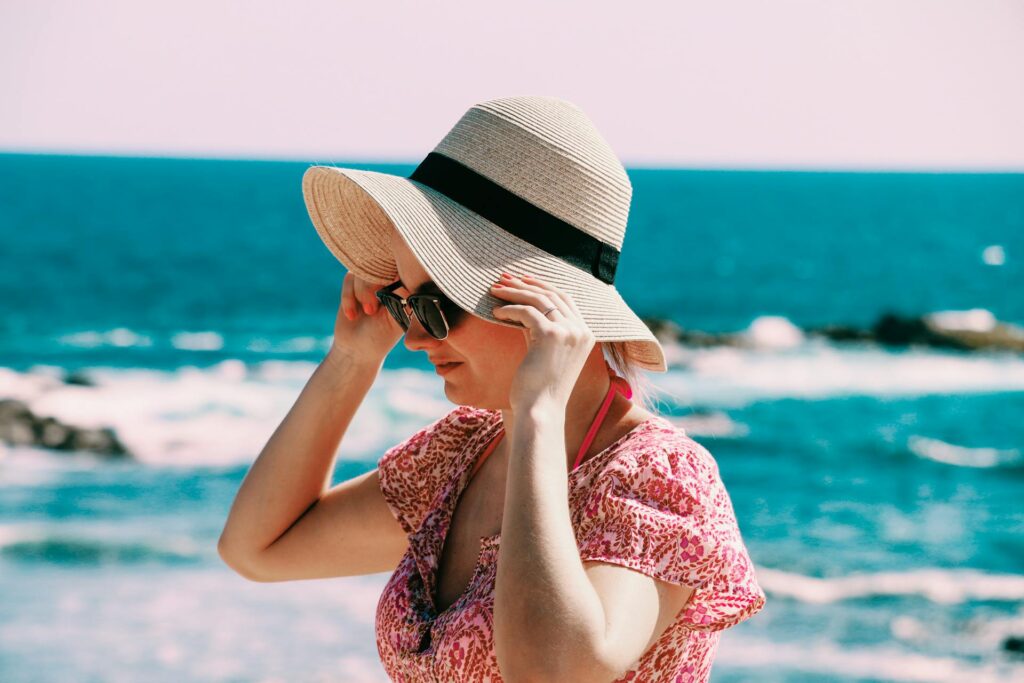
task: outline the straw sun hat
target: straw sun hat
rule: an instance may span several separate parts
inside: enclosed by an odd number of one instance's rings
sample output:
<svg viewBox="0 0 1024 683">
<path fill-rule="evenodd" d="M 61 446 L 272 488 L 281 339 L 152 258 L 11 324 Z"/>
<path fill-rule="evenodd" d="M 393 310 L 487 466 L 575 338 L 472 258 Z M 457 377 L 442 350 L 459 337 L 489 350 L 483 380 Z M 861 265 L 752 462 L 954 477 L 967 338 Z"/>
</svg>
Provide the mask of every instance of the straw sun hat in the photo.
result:
<svg viewBox="0 0 1024 683">
<path fill-rule="evenodd" d="M 655 336 L 623 300 L 613 283 L 630 207 L 632 188 L 624 167 L 586 115 L 571 102 L 548 96 L 521 96 L 491 100 L 473 105 L 409 177 L 330 166 L 312 166 L 303 174 L 302 187 L 306 206 L 316 231 L 334 256 L 353 274 L 369 282 L 387 285 L 399 278 L 390 246 L 391 225 L 398 231 L 438 288 L 459 307 L 490 322 L 515 327 L 520 325 L 492 317 L 491 308 L 508 303 L 491 295 L 488 288 L 503 272 L 530 274 L 570 294 L 597 341 L 625 341 L 626 352 L 640 367 L 657 372 L 667 371 L 663 349 Z"/>
</svg>

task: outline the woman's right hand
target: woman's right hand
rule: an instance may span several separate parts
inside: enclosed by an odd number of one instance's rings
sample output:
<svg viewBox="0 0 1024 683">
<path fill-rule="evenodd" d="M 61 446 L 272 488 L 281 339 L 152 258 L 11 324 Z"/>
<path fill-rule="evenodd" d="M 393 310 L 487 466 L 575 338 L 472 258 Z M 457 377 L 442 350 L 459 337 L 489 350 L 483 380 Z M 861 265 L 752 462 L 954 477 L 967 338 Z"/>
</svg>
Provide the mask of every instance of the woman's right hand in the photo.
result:
<svg viewBox="0 0 1024 683">
<path fill-rule="evenodd" d="M 400 326 L 376 298 L 375 292 L 383 286 L 369 282 L 347 272 L 344 277 L 341 292 L 341 300 L 335 321 L 333 342 L 331 352 L 340 351 L 374 363 L 381 362 L 404 334 Z"/>
</svg>

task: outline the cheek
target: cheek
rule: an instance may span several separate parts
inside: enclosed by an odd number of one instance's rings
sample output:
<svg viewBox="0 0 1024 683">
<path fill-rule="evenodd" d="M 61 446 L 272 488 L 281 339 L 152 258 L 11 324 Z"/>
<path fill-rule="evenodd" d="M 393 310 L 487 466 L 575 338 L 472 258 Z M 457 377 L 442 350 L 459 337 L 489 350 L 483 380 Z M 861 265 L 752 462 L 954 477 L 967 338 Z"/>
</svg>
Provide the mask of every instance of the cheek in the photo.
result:
<svg viewBox="0 0 1024 683">
<path fill-rule="evenodd" d="M 477 318 L 473 318 L 448 337 L 452 347 L 482 372 L 494 372 L 501 377 L 503 368 L 511 368 L 512 373 L 526 352 L 527 346 L 525 335 L 521 330 L 494 324 Z"/>
</svg>

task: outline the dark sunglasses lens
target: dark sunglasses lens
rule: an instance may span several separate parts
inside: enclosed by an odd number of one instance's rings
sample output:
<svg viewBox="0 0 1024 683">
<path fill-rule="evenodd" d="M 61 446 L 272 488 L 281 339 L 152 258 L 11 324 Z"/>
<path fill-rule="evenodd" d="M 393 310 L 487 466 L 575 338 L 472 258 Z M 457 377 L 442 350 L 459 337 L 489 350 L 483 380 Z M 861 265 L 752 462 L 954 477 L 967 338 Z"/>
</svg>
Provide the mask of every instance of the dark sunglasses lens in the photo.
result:
<svg viewBox="0 0 1024 683">
<path fill-rule="evenodd" d="M 412 297 L 409 300 L 415 314 L 429 334 L 435 338 L 441 339 L 447 336 L 447 328 L 444 320 L 436 303 L 429 298 Z"/>
<path fill-rule="evenodd" d="M 403 330 L 407 330 L 409 326 L 409 320 L 401 303 L 397 298 L 386 294 L 379 294 L 378 298 Z"/>
</svg>

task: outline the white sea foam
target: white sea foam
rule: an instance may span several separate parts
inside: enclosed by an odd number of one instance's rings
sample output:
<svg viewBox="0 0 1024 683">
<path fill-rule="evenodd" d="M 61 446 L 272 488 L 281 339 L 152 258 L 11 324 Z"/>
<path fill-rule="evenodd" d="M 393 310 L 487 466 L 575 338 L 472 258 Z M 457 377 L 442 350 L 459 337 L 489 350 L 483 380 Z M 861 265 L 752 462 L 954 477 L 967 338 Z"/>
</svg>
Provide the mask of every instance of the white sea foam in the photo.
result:
<svg viewBox="0 0 1024 683">
<path fill-rule="evenodd" d="M 0 367 L 0 397 L 25 400 L 36 414 L 55 417 L 78 427 L 113 427 L 128 449 L 147 463 L 225 465 L 252 461 L 295 401 L 317 364 L 309 361 L 271 360 L 248 365 L 235 358 L 206 367 L 184 366 L 172 371 L 98 367 L 80 371 L 94 386 L 63 383 L 63 369 L 39 365 L 23 373 Z M 1011 355 L 953 353 L 924 350 L 889 352 L 876 348 L 839 348 L 815 339 L 790 348 L 678 348 L 683 365 L 664 374 L 648 375 L 658 393 L 683 407 L 697 405 L 713 409 L 676 419 L 691 434 L 743 437 L 747 426 L 735 423 L 721 409 L 777 398 L 824 398 L 849 395 L 908 396 L 935 393 L 958 393 L 1024 390 L 1024 360 Z M 432 373 L 414 369 L 387 369 L 381 373 L 348 430 L 340 458 L 369 459 L 455 406 L 443 394 L 443 383 Z M 990 460 L 1003 464 L 1021 457 L 1009 451 L 965 450 L 919 437 L 909 444 L 920 456 L 979 466 Z"/>
<path fill-rule="evenodd" d="M 727 413 L 720 411 L 713 411 L 708 413 L 692 413 L 684 416 L 667 418 L 673 423 L 684 430 L 688 434 L 693 437 L 740 438 L 747 436 L 751 430 L 748 425 L 733 420 Z"/>
<path fill-rule="evenodd" d="M 766 316 L 758 316 L 741 334 L 749 344 L 757 348 L 766 349 L 778 349 L 795 348 L 805 342 L 805 336 L 802 330 L 785 317 L 781 316 Z"/>
<path fill-rule="evenodd" d="M 918 596 L 940 604 L 954 604 L 980 600 L 1015 602 L 1024 600 L 1024 576 L 1013 574 L 996 574 L 967 569 L 921 569 L 902 572 L 877 572 L 830 578 L 818 578 L 761 567 L 756 570 L 759 582 L 768 594 L 814 604 L 827 604 L 846 600 L 885 596 Z"/>
<path fill-rule="evenodd" d="M 65 345 L 87 348 L 93 348 L 105 346 L 122 347 L 148 347 L 153 345 L 153 338 L 148 335 L 142 334 L 126 328 L 116 328 L 105 331 L 96 331 L 88 330 L 64 335 L 58 338 L 58 342 Z"/>
<path fill-rule="evenodd" d="M 957 310 L 939 311 L 929 314 L 926 318 L 932 325 L 943 330 L 979 332 L 992 332 L 999 322 L 991 311 L 981 308 L 975 308 L 967 310 Z"/>
<path fill-rule="evenodd" d="M 941 683 L 960 683 L 967 680 L 973 683 L 1002 683 L 1019 679 L 1023 669 L 1019 664 L 995 661 L 979 664 L 952 657 L 932 656 L 916 653 L 895 645 L 871 647 L 848 647 L 826 642 L 812 642 L 788 643 L 730 634 L 720 642 L 717 661 L 731 668 L 749 669 L 753 671 L 785 669 L 824 676 L 826 680 L 838 676 L 902 682 Z M 752 680 L 758 678 L 754 672 Z"/>
<path fill-rule="evenodd" d="M 111 426 L 128 449 L 144 462 L 171 465 L 227 465 L 253 461 L 297 398 L 316 366 L 315 362 L 273 361 L 249 367 L 237 360 L 227 360 L 205 368 L 186 366 L 170 372 L 141 369 L 92 368 L 83 372 L 96 386 L 70 385 L 54 380 L 51 373 L 17 373 L 5 370 L 0 376 L 0 396 L 25 400 L 33 412 L 81 427 Z M 378 457 L 386 448 L 455 407 L 443 396 L 443 384 L 427 373 L 415 370 L 383 371 L 348 428 L 339 457 L 358 460 Z"/>
<path fill-rule="evenodd" d="M 212 331 L 204 332 L 180 332 L 172 335 L 171 340 L 172 345 L 176 348 L 184 350 L 219 350 L 223 348 L 224 344 L 224 338 L 219 334 Z"/>
<path fill-rule="evenodd" d="M 912 434 L 908 439 L 908 449 L 920 457 L 942 463 L 960 466 L 978 468 L 988 468 L 1014 466 L 1024 463 L 1024 457 L 1019 449 L 999 449 L 987 447 L 976 447 L 972 448 L 951 444 L 938 439 L 930 438 Z"/>
<path fill-rule="evenodd" d="M 304 336 L 274 340 L 259 336 L 251 338 L 243 345 L 247 351 L 258 353 L 279 354 L 320 352 L 325 353 L 329 351 L 333 338 L 329 336 L 323 337 Z"/>
<path fill-rule="evenodd" d="M 20 574 L 15 580 L 32 594 L 46 597 L 41 611 L 38 601 L 13 601 L 0 625 L 0 638 L 8 649 L 34 657 L 33 680 L 102 680 L 114 683 L 147 680 L 215 681 L 232 680 L 262 682 L 307 681 L 317 683 L 340 680 L 362 683 L 387 680 L 376 651 L 373 628 L 375 605 L 388 576 L 379 574 L 322 580 L 261 583 L 244 580 L 226 568 L 175 567 L 168 570 L 105 572 L 80 571 L 69 581 L 66 573 L 38 572 Z M 60 658 L 46 657 L 54 642 L 63 643 Z M 21 670 L 0 666 L 2 673 L 16 674 Z M 244 628 L 230 628 L 229 624 L 245 624 Z"/>
<path fill-rule="evenodd" d="M 671 351 L 679 366 L 662 375 L 651 375 L 656 387 L 682 405 L 694 404 L 736 407 L 764 399 L 793 398 L 812 399 L 861 395 L 889 397 L 906 397 L 933 394 L 958 394 L 1024 390 L 1024 357 L 1009 353 L 967 353 L 927 349 L 888 350 L 875 345 L 845 345 L 841 347 L 820 339 L 810 339 L 799 346 L 781 349 L 752 349 L 723 346 L 704 348 L 675 347 Z"/>
<path fill-rule="evenodd" d="M 281 354 L 302 354 L 328 351 L 333 340 L 331 336 L 322 337 L 304 336 L 273 338 L 259 335 L 234 340 L 230 346 L 223 335 L 215 331 L 196 331 L 182 330 L 161 335 L 141 332 L 120 327 L 108 330 L 82 330 L 61 335 L 55 341 L 64 346 L 92 349 L 104 347 L 153 347 L 172 348 L 188 351 L 220 351 L 226 348 L 236 348 L 256 353 Z"/>
<path fill-rule="evenodd" d="M 993 244 L 995 245 L 988 245 L 982 252 L 982 260 L 986 265 L 997 266 L 1001 266 L 1005 264 L 1006 258 L 1005 248 L 1001 245 Z"/>
</svg>

